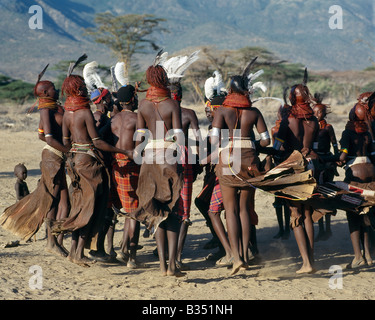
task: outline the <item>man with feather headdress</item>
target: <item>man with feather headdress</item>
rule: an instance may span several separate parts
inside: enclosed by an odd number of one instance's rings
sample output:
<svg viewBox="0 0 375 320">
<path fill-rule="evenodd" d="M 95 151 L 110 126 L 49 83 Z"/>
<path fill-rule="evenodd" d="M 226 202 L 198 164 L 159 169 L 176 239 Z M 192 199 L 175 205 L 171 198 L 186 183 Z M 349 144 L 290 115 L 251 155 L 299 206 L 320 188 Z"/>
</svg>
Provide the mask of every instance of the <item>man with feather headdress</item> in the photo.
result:
<svg viewBox="0 0 375 320">
<path fill-rule="evenodd" d="M 48 67 L 48 64 L 39 75 L 37 82 L 34 88 L 34 94 L 38 99 L 38 109 L 40 113 L 40 119 L 38 131 L 40 139 L 46 142 L 42 152 L 41 168 L 42 174 L 35 191 L 22 199 L 14 205 L 6 209 L 0 219 L 0 222 L 3 227 L 19 236 L 24 240 L 28 240 L 37 232 L 44 221 L 46 222 L 47 232 L 47 251 L 66 257 L 69 252 L 62 246 L 63 236 L 61 235 L 57 238 L 51 233 L 51 220 L 66 218 L 69 212 L 69 205 L 68 192 L 65 171 L 65 154 L 70 149 L 63 145 L 62 129 L 63 115 L 64 111 L 58 103 L 59 94 L 54 85 L 51 81 L 41 80 Z"/>
<path fill-rule="evenodd" d="M 178 214 L 182 220 L 179 236 L 176 263 L 181 270 L 189 268 L 182 263 L 181 258 L 189 225 L 191 225 L 190 216 L 193 183 L 195 179 L 197 168 L 200 168 L 197 159 L 194 159 L 193 152 L 189 143 L 191 138 L 188 134 L 192 131 L 194 143 L 198 151 L 200 138 L 198 137 L 199 129 L 198 119 L 194 110 L 182 107 L 181 108 L 182 95 L 183 97 L 182 91 L 181 80 L 187 70 L 199 57 L 198 55 L 200 51 L 198 50 L 187 56 L 176 56 L 168 59 L 168 53 L 164 52 L 162 55 L 162 60 L 160 63 L 166 70 L 169 82 L 169 88 L 171 92 L 172 99 L 177 101 L 181 109 L 182 128 L 185 138 L 185 150 L 184 163 L 182 164 L 184 177 L 184 184 L 181 191 L 181 196 L 178 202 L 179 209 Z"/>
<path fill-rule="evenodd" d="M 70 215 L 66 219 L 58 220 L 52 224 L 54 233 L 67 232 L 72 232 L 71 248 L 68 259 L 72 262 L 82 266 L 87 266 L 93 262 L 84 255 L 84 249 L 89 248 L 93 250 L 98 250 L 98 237 L 101 233 L 104 226 L 104 220 L 106 211 L 109 187 L 109 178 L 102 158 L 98 150 L 106 152 L 119 152 L 129 155 L 130 152 L 112 146 L 101 139 L 96 129 L 94 118 L 90 108 L 90 101 L 84 77 L 72 74 L 75 67 L 88 57 L 84 55 L 74 63 L 70 65 L 67 76 L 62 85 L 62 93 L 66 96 L 65 111 L 63 121 L 63 144 L 70 149 L 67 158 L 67 169 L 72 182 L 71 205 Z"/>
<path fill-rule="evenodd" d="M 246 267 L 249 260 L 250 230 L 251 223 L 250 218 L 250 211 L 252 195 L 255 191 L 245 180 L 260 175 L 259 160 L 256 149 L 253 128 L 256 128 L 261 137 L 260 146 L 265 147 L 270 143 L 270 137 L 263 117 L 260 111 L 253 107 L 249 97 L 251 86 L 250 70 L 255 62 L 256 58 L 249 63 L 241 75 L 232 76 L 230 84 L 230 90 L 223 103 L 217 110 L 212 124 L 211 143 L 218 150 L 220 138 L 224 137 L 225 129 L 229 139 L 221 142 L 221 152 L 218 156 L 218 163 L 216 167 L 216 173 L 218 177 L 223 197 L 223 202 L 226 213 L 228 236 L 232 253 L 230 260 L 232 264 L 232 274 L 238 272 L 242 267 Z"/>
<path fill-rule="evenodd" d="M 139 198 L 139 208 L 127 215 L 145 224 L 148 230 L 154 230 L 160 264 L 160 268 L 163 275 L 178 276 L 182 274 L 176 267 L 177 242 L 181 222 L 177 214 L 178 201 L 183 183 L 183 174 L 180 162 L 184 141 L 184 135 L 182 130 L 181 109 L 177 101 L 171 99 L 171 94 L 168 87 L 169 83 L 167 74 L 164 68 L 160 65 L 161 51 L 157 55 L 153 64 L 147 69 L 146 74 L 147 81 L 150 86 L 147 91 L 146 98 L 140 102 L 137 117 L 137 140 L 134 158 L 137 163 L 142 163 L 138 183 L 137 194 Z M 165 253 L 166 249 L 166 238 L 168 238 L 168 252 L 169 260 L 167 266 Z"/>
</svg>

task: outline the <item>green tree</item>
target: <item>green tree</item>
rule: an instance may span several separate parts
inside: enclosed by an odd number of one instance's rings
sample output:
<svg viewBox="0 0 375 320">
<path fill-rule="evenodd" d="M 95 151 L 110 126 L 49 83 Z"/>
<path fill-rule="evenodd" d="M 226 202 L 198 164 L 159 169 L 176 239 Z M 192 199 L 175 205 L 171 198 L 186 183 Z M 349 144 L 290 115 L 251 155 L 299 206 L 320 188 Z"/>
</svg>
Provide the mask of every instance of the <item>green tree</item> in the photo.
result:
<svg viewBox="0 0 375 320">
<path fill-rule="evenodd" d="M 152 39 L 151 35 L 156 32 L 167 32 L 165 28 L 160 27 L 160 23 L 166 21 L 165 19 L 157 18 L 153 15 L 149 14 L 137 15 L 139 14 L 129 14 L 120 16 L 116 16 L 109 12 L 97 14 L 95 18 L 96 28 L 88 28 L 85 30 L 85 34 L 93 37 L 96 42 L 103 44 L 110 48 L 117 58 L 125 63 L 125 76 L 128 76 L 133 57 L 136 54 L 142 54 L 149 53 L 150 49 L 157 50 L 159 49 L 154 39 Z"/>
</svg>

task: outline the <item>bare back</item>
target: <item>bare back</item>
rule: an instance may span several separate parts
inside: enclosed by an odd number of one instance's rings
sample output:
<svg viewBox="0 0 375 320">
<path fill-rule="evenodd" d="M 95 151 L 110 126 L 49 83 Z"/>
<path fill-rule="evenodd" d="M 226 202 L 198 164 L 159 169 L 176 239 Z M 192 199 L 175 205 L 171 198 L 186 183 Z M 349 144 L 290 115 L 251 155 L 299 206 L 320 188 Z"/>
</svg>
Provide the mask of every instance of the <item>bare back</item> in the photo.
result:
<svg viewBox="0 0 375 320">
<path fill-rule="evenodd" d="M 159 103 L 154 103 L 148 100 L 144 99 L 139 104 L 137 123 L 137 129 L 147 128 L 152 134 L 155 139 L 156 137 L 156 125 L 157 121 L 163 121 L 163 125 L 165 129 L 164 133 L 169 130 L 174 129 L 182 129 L 181 110 L 177 102 L 171 99 L 168 99 Z"/>
<path fill-rule="evenodd" d="M 257 129 L 258 133 L 262 133 L 268 130 L 264 120 L 263 116 L 257 108 L 239 109 L 224 107 L 220 106 L 216 112 L 212 125 L 214 127 L 224 129 L 229 129 L 229 135 L 233 137 L 233 129 L 241 129 L 241 137 L 254 137 L 254 133 L 253 131 L 254 127 Z"/>
<path fill-rule="evenodd" d="M 307 120 L 305 119 L 300 119 L 292 117 L 288 119 L 289 124 L 289 128 L 285 142 L 284 146 L 286 150 L 298 150 L 300 151 L 304 149 L 312 149 L 314 140 L 316 141 L 319 128 L 318 122 L 316 118 L 312 118 Z"/>
<path fill-rule="evenodd" d="M 124 109 L 118 113 L 112 118 L 111 123 L 111 131 L 114 136 L 114 140 L 115 146 L 121 149 L 134 150 L 135 144 L 133 137 L 136 130 L 137 120 L 137 114 L 131 111 Z"/>
<path fill-rule="evenodd" d="M 95 127 L 95 120 L 91 110 L 87 109 L 83 109 L 73 112 L 69 111 L 65 112 L 63 122 L 63 131 L 64 137 L 70 137 L 72 142 L 85 144 L 92 143 L 92 139 L 99 137 Z"/>
</svg>

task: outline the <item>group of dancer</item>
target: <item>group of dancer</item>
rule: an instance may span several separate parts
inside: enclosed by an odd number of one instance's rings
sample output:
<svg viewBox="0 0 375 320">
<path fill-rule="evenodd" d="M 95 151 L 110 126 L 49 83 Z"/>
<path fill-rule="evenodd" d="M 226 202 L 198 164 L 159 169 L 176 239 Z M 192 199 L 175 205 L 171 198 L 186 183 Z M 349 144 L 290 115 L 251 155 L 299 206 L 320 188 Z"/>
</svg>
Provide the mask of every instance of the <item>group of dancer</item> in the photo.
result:
<svg viewBox="0 0 375 320">
<path fill-rule="evenodd" d="M 254 81 L 262 72 L 253 73 L 256 57 L 247 65 L 242 74 L 232 76 L 227 89 L 217 71 L 205 83 L 206 116 L 210 123 L 207 137 L 203 138 L 196 112 L 181 106 L 182 94 L 181 80 L 189 66 L 199 58 L 197 51 L 188 56 L 168 57 L 168 53 L 160 51 L 146 72 L 147 89 L 141 89 L 142 83 L 131 84 L 125 76 L 123 62 L 112 68 L 112 91 L 105 86 L 96 70 L 97 62 L 85 64 L 82 77 L 73 73 L 77 66 L 88 58 L 84 55 L 71 64 L 61 89 L 64 105 L 59 105 L 59 92 L 52 81 L 42 80 L 48 66 L 39 74 L 34 90 L 40 115 L 38 135 L 46 144 L 42 151 L 41 176 L 36 189 L 30 193 L 23 182 L 26 168 L 20 164 L 17 168 L 17 202 L 6 209 L 0 217 L 0 225 L 24 240 L 30 240 L 45 222 L 48 251 L 68 258 L 71 262 L 87 267 L 98 261 L 114 261 L 118 255 L 131 269 L 139 266 L 137 259 L 141 226 L 145 226 L 144 237 L 155 237 L 161 273 L 170 276 L 181 276 L 188 266 L 182 262 L 182 254 L 189 226 L 193 184 L 199 174 L 204 174 L 203 188 L 195 200 L 196 206 L 204 217 L 213 237 L 206 247 L 220 249 L 209 257 L 218 265 L 231 267 L 231 275 L 248 267 L 253 256 L 257 254 L 256 231 L 258 220 L 254 205 L 256 188 L 275 195 L 274 205 L 280 230 L 276 238 L 289 236 L 289 230 L 293 231 L 302 259 L 302 266 L 296 273 L 314 273 L 314 222 L 319 221 L 319 238 L 323 239 L 323 218 L 327 226 L 325 236 L 329 235 L 330 218 L 338 209 L 346 211 L 355 258 L 348 264 L 349 269 L 372 263 L 369 238 L 373 201 L 372 183 L 375 179 L 375 151 L 373 93 L 362 94 L 349 114 L 349 119 L 338 145 L 333 127 L 325 121 L 329 108 L 318 94 L 312 95 L 307 86 L 307 69 L 301 83 L 286 89 L 275 126 L 269 131 L 261 111 L 253 106 L 252 95 L 257 88 L 265 90 L 263 83 Z M 119 217 L 125 218 L 120 253 L 116 254 L 113 243 L 115 227 Z M 334 182 L 338 166 L 345 166 L 345 179 L 339 183 Z M 63 245 L 65 233 L 72 233 L 70 250 Z M 138 103 L 137 92 L 146 92 L 146 96 Z M 225 223 L 220 215 L 225 211 Z"/>
</svg>

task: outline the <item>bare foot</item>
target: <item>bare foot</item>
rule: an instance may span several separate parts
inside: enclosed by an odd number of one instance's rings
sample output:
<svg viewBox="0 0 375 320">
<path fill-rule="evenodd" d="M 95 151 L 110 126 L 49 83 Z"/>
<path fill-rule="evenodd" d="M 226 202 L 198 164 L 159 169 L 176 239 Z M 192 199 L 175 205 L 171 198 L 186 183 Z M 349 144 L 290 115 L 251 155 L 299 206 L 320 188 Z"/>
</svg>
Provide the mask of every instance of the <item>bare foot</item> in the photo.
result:
<svg viewBox="0 0 375 320">
<path fill-rule="evenodd" d="M 64 248 L 58 245 L 48 245 L 46 248 L 46 250 L 47 252 L 55 254 L 59 256 L 66 257 L 68 256 L 68 251 Z"/>
<path fill-rule="evenodd" d="M 233 262 L 233 265 L 232 270 L 230 274 L 231 275 L 233 275 L 237 273 L 241 268 L 245 267 L 245 265 L 243 261 L 239 260 L 238 262 Z"/>
<path fill-rule="evenodd" d="M 169 276 L 182 277 L 186 275 L 186 273 L 184 273 L 178 270 L 174 271 L 176 272 L 168 271 L 167 272 L 167 276 Z"/>
<path fill-rule="evenodd" d="M 315 270 L 312 266 L 303 266 L 298 270 L 295 272 L 298 274 L 302 274 L 307 273 L 311 274 L 316 272 L 316 268 Z"/>
</svg>

